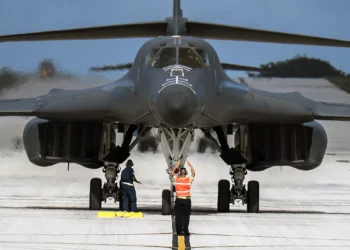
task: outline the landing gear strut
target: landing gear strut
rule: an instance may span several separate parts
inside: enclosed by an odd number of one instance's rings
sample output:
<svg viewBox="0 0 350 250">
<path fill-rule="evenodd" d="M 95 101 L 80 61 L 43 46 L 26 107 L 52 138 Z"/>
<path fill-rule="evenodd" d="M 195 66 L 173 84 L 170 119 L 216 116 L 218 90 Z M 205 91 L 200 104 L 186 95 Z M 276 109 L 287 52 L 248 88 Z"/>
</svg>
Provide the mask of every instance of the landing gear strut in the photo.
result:
<svg viewBox="0 0 350 250">
<path fill-rule="evenodd" d="M 244 156 L 244 150 L 246 147 L 246 141 L 241 139 L 241 152 L 234 148 L 229 148 L 226 137 L 223 131 L 222 127 L 215 127 L 214 130 L 216 133 L 220 144 L 213 138 L 208 130 L 203 130 L 205 136 L 213 142 L 219 150 L 221 154 L 221 156 L 225 163 L 231 166 L 230 171 L 231 179 L 233 183 L 230 190 L 230 184 L 228 180 L 220 180 L 218 184 L 218 199 L 217 206 L 218 212 L 229 212 L 230 202 L 234 205 L 236 201 L 241 201 L 243 205 L 247 204 L 247 212 L 252 213 L 259 213 L 259 183 L 256 181 L 248 181 L 248 190 L 244 184 L 245 175 L 247 174 L 246 165 L 248 161 Z M 246 132 L 243 128 L 238 131 L 241 135 L 240 138 L 246 138 L 244 133 Z"/>
<path fill-rule="evenodd" d="M 118 187 L 116 181 L 117 178 L 119 173 L 120 173 L 120 168 L 119 164 L 118 166 L 111 165 L 113 166 L 108 166 L 103 169 L 103 171 L 108 182 L 104 183 L 102 191 L 102 199 L 105 203 L 107 200 L 107 198 L 113 197 L 115 204 L 118 200 L 119 202 L 119 196 Z"/>
<path fill-rule="evenodd" d="M 170 188 L 162 190 L 162 215 L 170 215 L 172 206 L 174 199 L 174 194 L 175 190 L 171 176 L 171 173 L 176 163 L 180 160 L 180 167 L 184 165 L 188 154 L 191 143 L 194 137 L 194 132 L 192 127 L 180 129 L 175 129 L 163 127 L 159 127 L 159 135 L 164 154 L 168 165 L 168 167 L 166 171 L 169 175 L 170 184 Z"/>
<path fill-rule="evenodd" d="M 241 201 L 243 205 L 247 204 L 247 213 L 259 213 L 259 182 L 255 181 L 248 181 L 248 189 L 245 188 L 247 187 L 243 184 L 246 173 L 247 175 L 247 170 L 245 169 L 245 165 L 232 166 L 230 171 L 231 179 L 233 183 L 231 190 L 230 202 L 234 205 L 236 201 Z"/>
<path fill-rule="evenodd" d="M 107 203 L 107 199 L 114 199 L 114 203 L 121 202 L 121 193 L 116 181 L 120 172 L 120 166 L 115 164 L 104 166 L 103 171 L 105 175 L 107 182 L 105 182 L 101 190 L 102 180 L 98 178 L 93 178 L 90 183 L 90 203 L 89 210 L 100 210 L 102 201 L 103 202 Z"/>
<path fill-rule="evenodd" d="M 119 202 L 119 206 L 122 211 L 123 204 L 121 190 L 118 186 L 116 181 L 121 170 L 120 165 L 123 162 L 129 157 L 131 151 L 137 144 L 140 140 L 151 128 L 144 128 L 132 125 L 131 124 L 125 134 L 122 146 L 110 147 L 105 157 L 103 158 L 104 162 L 103 172 L 104 172 L 107 181 L 102 185 L 102 180 L 98 178 L 93 178 L 90 183 L 89 208 L 91 210 L 100 210 L 102 201 L 103 202 L 107 203 L 107 199 L 114 199 L 114 203 Z M 108 146 L 110 142 L 109 139 L 110 127 L 107 127 L 106 134 L 105 142 Z M 138 137 L 131 143 L 133 134 L 139 127 L 140 132 Z"/>
</svg>

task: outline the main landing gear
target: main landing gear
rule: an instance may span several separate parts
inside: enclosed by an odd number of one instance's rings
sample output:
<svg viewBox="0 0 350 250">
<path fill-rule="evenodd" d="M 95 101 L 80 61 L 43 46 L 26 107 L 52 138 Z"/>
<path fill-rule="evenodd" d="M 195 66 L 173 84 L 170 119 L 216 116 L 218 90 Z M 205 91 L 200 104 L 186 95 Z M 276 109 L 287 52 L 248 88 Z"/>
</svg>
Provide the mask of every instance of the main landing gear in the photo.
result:
<svg viewBox="0 0 350 250">
<path fill-rule="evenodd" d="M 246 147 L 247 142 L 244 140 L 240 140 L 240 150 L 235 148 L 229 148 L 226 137 L 223 131 L 222 127 L 215 127 L 214 130 L 216 132 L 220 145 L 218 143 L 212 136 L 209 130 L 203 130 L 205 136 L 213 142 L 221 153 L 221 157 L 225 163 L 231 166 L 230 171 L 231 179 L 233 183 L 231 189 L 229 180 L 220 180 L 218 184 L 218 193 L 217 208 L 218 212 L 229 212 L 230 207 L 230 203 L 234 204 L 238 201 L 242 201 L 242 205 L 247 205 L 247 213 L 259 213 L 259 183 L 256 181 L 249 181 L 247 189 L 244 183 L 245 175 L 247 174 L 246 165 L 248 161 L 244 156 L 245 154 L 244 150 Z M 239 138 L 246 138 L 245 134 L 246 132 L 243 126 L 235 133 L 240 133 Z"/>
<path fill-rule="evenodd" d="M 102 201 L 106 203 L 108 199 L 114 199 L 114 203 L 119 202 L 119 207 L 121 211 L 123 209 L 123 203 L 121 191 L 117 183 L 118 175 L 121 171 L 120 164 L 126 160 L 130 156 L 130 152 L 137 144 L 141 139 L 151 128 L 144 128 L 132 125 L 130 125 L 125 133 L 123 141 L 122 146 L 117 146 L 111 147 L 111 141 L 110 141 L 112 130 L 111 126 L 107 126 L 105 130 L 105 136 L 104 140 L 105 144 L 109 146 L 107 153 L 103 159 L 104 163 L 103 172 L 105 173 L 106 181 L 102 187 L 102 180 L 98 178 L 91 179 L 90 184 L 89 207 L 90 210 L 100 210 Z M 131 143 L 132 138 L 134 132 L 139 128 L 139 136 Z"/>
<path fill-rule="evenodd" d="M 176 163 L 180 160 L 180 167 L 184 165 L 188 154 L 191 143 L 194 137 L 194 131 L 192 127 L 180 129 L 175 129 L 163 127 L 159 127 L 159 134 L 160 140 L 166 160 L 169 168 L 165 171 L 169 174 L 170 188 L 162 190 L 162 215 L 170 215 L 171 213 L 174 202 L 174 196 L 175 188 L 171 177 L 171 173 Z"/>
<path fill-rule="evenodd" d="M 244 177 L 247 173 L 241 166 L 237 166 L 230 169 L 230 174 L 233 176 L 231 177 L 233 184 L 230 190 L 230 182 L 227 180 L 220 180 L 218 184 L 218 201 L 217 206 L 218 212 L 229 212 L 230 204 L 231 203 L 234 205 L 236 201 L 241 201 L 243 205 L 247 204 L 247 213 L 259 213 L 259 182 L 255 181 L 249 181 L 247 190 L 243 183 Z"/>
<path fill-rule="evenodd" d="M 103 184 L 102 190 L 101 188 L 102 184 L 102 180 L 98 178 L 91 179 L 90 184 L 90 195 L 89 210 L 100 210 L 102 201 L 106 203 L 108 199 L 114 199 L 114 203 L 119 202 L 121 209 L 122 203 L 122 197 L 121 192 L 117 185 L 116 180 L 120 171 L 120 166 L 114 165 L 108 165 L 103 168 L 107 182 Z"/>
</svg>

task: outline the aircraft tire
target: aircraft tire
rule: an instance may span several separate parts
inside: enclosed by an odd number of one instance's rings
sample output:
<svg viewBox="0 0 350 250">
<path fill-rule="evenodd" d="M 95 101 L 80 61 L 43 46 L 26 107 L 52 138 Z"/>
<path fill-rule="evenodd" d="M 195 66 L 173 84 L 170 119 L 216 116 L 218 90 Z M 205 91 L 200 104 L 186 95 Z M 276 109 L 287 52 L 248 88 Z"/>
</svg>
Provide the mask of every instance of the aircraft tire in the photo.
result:
<svg viewBox="0 0 350 250">
<path fill-rule="evenodd" d="M 162 215 L 170 215 L 171 213 L 171 191 L 167 189 L 166 189 L 162 191 Z"/>
<path fill-rule="evenodd" d="M 92 178 L 90 182 L 90 186 L 89 205 L 89 209 L 92 210 L 101 210 L 102 192 L 102 188 L 101 190 L 102 184 L 102 180 L 98 178 Z"/>
<path fill-rule="evenodd" d="M 218 212 L 229 212 L 230 206 L 230 182 L 227 180 L 220 180 L 218 183 L 218 199 L 217 206 Z"/>
<path fill-rule="evenodd" d="M 258 213 L 259 211 L 259 182 L 257 181 L 249 181 L 248 183 L 247 202 L 247 212 L 250 213 Z"/>
</svg>

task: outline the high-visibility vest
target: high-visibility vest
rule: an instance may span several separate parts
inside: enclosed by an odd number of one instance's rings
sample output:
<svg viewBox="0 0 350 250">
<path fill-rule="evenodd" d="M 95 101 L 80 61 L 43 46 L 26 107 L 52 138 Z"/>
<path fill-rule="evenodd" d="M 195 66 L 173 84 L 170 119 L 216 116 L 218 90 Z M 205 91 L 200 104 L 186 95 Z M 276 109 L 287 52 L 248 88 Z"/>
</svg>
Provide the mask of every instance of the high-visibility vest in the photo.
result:
<svg viewBox="0 0 350 250">
<path fill-rule="evenodd" d="M 181 178 L 177 176 L 175 179 L 175 182 L 176 196 L 190 196 L 190 188 L 191 186 L 190 179 L 189 177 L 183 178 Z"/>
</svg>

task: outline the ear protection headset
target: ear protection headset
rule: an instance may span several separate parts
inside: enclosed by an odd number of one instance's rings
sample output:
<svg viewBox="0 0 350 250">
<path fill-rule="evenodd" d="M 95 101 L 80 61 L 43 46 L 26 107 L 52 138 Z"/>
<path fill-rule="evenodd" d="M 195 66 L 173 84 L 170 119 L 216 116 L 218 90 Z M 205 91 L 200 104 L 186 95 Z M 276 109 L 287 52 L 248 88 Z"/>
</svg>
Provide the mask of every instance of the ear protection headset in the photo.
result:
<svg viewBox="0 0 350 250">
<path fill-rule="evenodd" d="M 127 167 L 132 167 L 134 165 L 131 159 L 129 159 L 126 164 Z"/>
</svg>

